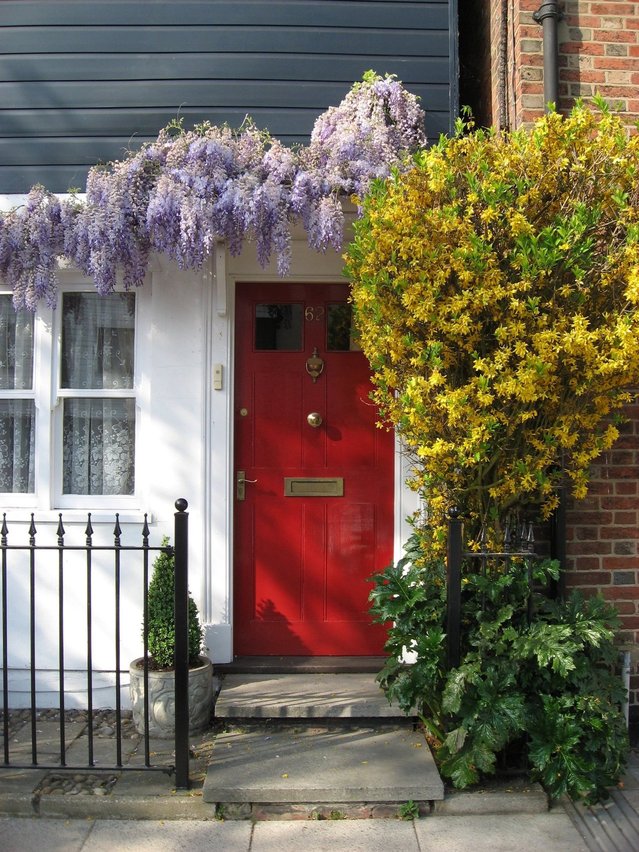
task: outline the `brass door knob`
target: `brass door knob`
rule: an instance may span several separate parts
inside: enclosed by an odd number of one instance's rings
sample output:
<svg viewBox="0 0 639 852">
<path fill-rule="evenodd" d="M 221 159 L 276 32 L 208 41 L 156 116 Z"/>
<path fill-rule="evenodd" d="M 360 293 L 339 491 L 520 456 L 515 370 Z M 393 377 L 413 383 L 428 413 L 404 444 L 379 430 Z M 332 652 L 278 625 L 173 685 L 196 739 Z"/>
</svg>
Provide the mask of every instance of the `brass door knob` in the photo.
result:
<svg viewBox="0 0 639 852">
<path fill-rule="evenodd" d="M 307 415 L 307 421 L 312 428 L 317 428 L 321 425 L 323 421 L 321 415 L 316 412 L 312 412 Z"/>
</svg>

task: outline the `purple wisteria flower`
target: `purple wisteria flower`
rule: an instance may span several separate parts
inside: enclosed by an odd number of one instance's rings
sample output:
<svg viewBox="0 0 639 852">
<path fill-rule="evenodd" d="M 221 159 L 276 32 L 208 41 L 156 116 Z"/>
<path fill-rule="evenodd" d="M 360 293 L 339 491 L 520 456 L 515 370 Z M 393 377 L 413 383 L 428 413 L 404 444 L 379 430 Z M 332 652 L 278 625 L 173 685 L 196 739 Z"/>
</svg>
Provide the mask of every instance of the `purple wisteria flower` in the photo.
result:
<svg viewBox="0 0 639 852">
<path fill-rule="evenodd" d="M 33 188 L 25 205 L 0 215 L 0 276 L 13 290 L 15 306 L 34 309 L 41 298 L 54 305 L 57 291 L 56 266 L 62 256 L 92 278 L 99 293 L 110 293 L 120 281 L 126 288 L 140 285 L 145 277 L 151 252 L 161 252 L 174 260 L 180 268 L 200 268 L 219 239 L 225 241 L 232 255 L 240 254 L 246 241 L 255 243 L 259 264 L 266 265 L 275 253 L 279 274 L 287 275 L 291 257 L 291 227 L 298 222 L 306 229 L 310 246 L 319 251 L 341 248 L 344 228 L 343 199 L 352 196 L 363 197 L 374 179 L 387 177 L 393 168 L 409 168 L 413 152 L 426 144 L 423 113 L 416 97 L 406 91 L 397 79 L 368 72 L 340 103 L 317 118 L 308 147 L 290 149 L 247 120 L 238 131 L 205 123 L 188 132 L 175 125 L 160 132 L 156 140 L 107 167 L 94 167 L 88 172 L 85 201 L 75 197 L 61 200 L 41 187 Z"/>
<path fill-rule="evenodd" d="M 8 212 L 0 222 L 0 275 L 12 285 L 14 306 L 18 309 L 26 307 L 33 310 L 42 297 L 51 306 L 55 305 L 57 290 L 57 278 L 56 274 L 57 258 L 62 252 L 64 240 L 60 200 L 40 186 L 36 186 L 29 192 L 25 205 Z"/>
</svg>

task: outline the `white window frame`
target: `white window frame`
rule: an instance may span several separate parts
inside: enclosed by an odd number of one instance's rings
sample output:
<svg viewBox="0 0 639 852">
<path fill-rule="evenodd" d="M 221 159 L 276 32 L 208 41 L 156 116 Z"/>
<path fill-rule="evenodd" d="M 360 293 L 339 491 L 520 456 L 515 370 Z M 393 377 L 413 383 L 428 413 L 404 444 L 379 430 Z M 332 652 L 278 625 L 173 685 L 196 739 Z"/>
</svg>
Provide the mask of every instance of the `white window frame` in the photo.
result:
<svg viewBox="0 0 639 852">
<path fill-rule="evenodd" d="M 147 372 L 148 345 L 140 330 L 140 317 L 146 315 L 150 305 L 150 283 L 135 289 L 135 326 L 133 387 L 109 392 L 61 388 L 62 295 L 68 292 L 95 292 L 94 284 L 75 271 L 61 270 L 59 274 L 60 284 L 56 309 L 52 310 L 42 302 L 35 311 L 34 334 L 34 371 L 33 390 L 19 392 L 20 398 L 34 397 L 35 403 L 35 493 L 1 493 L 0 500 L 5 508 L 29 508 L 41 512 L 65 510 L 64 518 L 72 519 L 76 514 L 86 520 L 86 513 L 90 512 L 98 522 L 104 509 L 105 517 L 113 517 L 113 510 L 123 513 L 121 517 L 123 521 L 136 520 L 143 507 L 146 495 L 144 471 L 144 426 L 148 409 L 148 387 L 144 378 Z M 82 397 L 135 398 L 135 475 L 134 493 L 130 495 L 82 495 L 62 493 L 63 467 L 62 463 L 63 403 L 64 398 L 78 398 Z M 18 397 L 18 392 L 0 392 L 0 396 Z M 5 288 L 0 288 L 2 294 L 11 293 Z M 124 292 L 124 288 L 116 287 L 116 292 Z"/>
<path fill-rule="evenodd" d="M 34 423 L 36 442 L 39 434 L 39 414 L 36 388 L 37 384 L 37 368 L 36 359 L 37 345 L 36 341 L 37 333 L 37 323 L 34 319 L 34 343 L 32 384 L 30 389 L 0 390 L 0 399 L 18 400 L 29 399 L 34 401 L 35 411 Z M 30 492 L 0 492 L 0 499 L 5 506 L 8 502 L 16 506 L 32 506 L 34 501 L 34 494 Z M 34 459 L 34 474 L 35 486 L 37 491 L 37 445 L 36 448 L 36 459 Z M 0 296 L 11 296 L 11 292 L 5 289 L 0 289 Z"/>
</svg>

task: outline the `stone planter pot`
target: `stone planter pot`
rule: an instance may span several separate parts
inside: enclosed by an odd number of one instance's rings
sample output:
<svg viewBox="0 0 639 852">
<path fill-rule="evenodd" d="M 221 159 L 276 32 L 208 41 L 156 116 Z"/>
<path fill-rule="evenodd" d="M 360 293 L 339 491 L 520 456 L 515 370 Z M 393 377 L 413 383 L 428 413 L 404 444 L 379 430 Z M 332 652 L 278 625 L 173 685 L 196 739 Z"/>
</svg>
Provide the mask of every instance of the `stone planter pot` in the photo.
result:
<svg viewBox="0 0 639 852">
<path fill-rule="evenodd" d="M 151 737 L 167 739 L 175 737 L 175 702 L 174 671 L 148 671 L 149 699 L 149 733 Z M 213 665 L 207 657 L 201 657 L 202 665 L 189 670 L 189 735 L 199 734 L 208 727 L 212 710 L 213 698 Z M 130 694 L 134 723 L 138 732 L 144 733 L 144 677 L 143 658 L 139 658 L 130 663 Z"/>
</svg>

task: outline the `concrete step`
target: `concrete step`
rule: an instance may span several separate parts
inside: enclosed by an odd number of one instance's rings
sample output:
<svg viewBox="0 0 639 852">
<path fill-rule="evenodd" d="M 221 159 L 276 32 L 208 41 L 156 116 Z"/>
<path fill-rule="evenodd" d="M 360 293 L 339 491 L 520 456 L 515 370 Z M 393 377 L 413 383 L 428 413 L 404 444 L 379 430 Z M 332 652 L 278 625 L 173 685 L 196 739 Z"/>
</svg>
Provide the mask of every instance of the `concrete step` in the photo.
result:
<svg viewBox="0 0 639 852">
<path fill-rule="evenodd" d="M 386 658 L 382 656 L 368 657 L 344 656 L 340 657 L 334 656 L 278 656 L 242 656 L 234 659 L 230 664 L 216 664 L 216 674 L 268 674 L 281 673 L 285 674 L 302 673 L 371 673 L 375 675 L 383 668 Z"/>
<path fill-rule="evenodd" d="M 396 706 L 390 704 L 371 673 L 337 674 L 236 674 L 224 675 L 215 707 L 215 717 L 222 719 L 376 719 L 408 721 L 404 713 Z"/>
<path fill-rule="evenodd" d="M 444 788 L 428 746 L 421 732 L 404 727 L 388 729 L 341 726 L 270 726 L 259 729 L 227 731 L 216 738 L 203 789 L 203 801 L 225 805 L 224 813 L 228 816 L 260 818 L 255 809 L 282 804 L 288 812 L 292 803 L 312 809 L 318 805 L 329 805 L 330 812 L 347 811 L 354 805 L 371 808 L 375 804 L 397 809 L 409 801 L 429 807 L 432 801 L 444 799 Z M 246 806 L 243 813 L 229 813 L 229 806 Z"/>
<path fill-rule="evenodd" d="M 203 802 L 215 803 L 224 817 L 259 819 L 279 814 L 330 818 L 334 815 L 395 816 L 408 801 L 428 812 L 433 801 L 443 799 L 444 788 L 428 746 L 421 731 L 415 731 L 412 719 L 390 704 L 376 682 L 374 673 L 224 674 L 215 708 L 215 718 L 226 723 L 227 730 L 217 735 L 203 789 Z"/>
<path fill-rule="evenodd" d="M 547 799 L 539 785 L 509 780 L 487 785 L 477 793 L 446 793 L 424 735 L 400 709 L 389 704 L 373 673 L 254 673 L 224 674 L 215 708 L 215 718 L 226 728 L 215 737 L 203 789 L 203 803 L 214 803 L 218 815 L 228 819 L 319 819 L 388 817 L 404 816 L 408 807 L 420 815 L 507 814 L 542 813 L 547 810 Z"/>
</svg>

